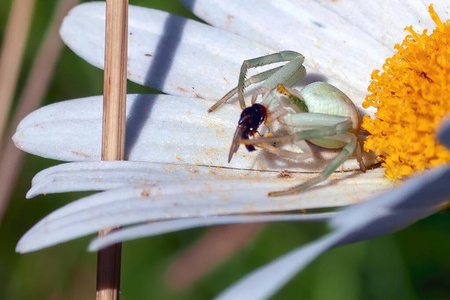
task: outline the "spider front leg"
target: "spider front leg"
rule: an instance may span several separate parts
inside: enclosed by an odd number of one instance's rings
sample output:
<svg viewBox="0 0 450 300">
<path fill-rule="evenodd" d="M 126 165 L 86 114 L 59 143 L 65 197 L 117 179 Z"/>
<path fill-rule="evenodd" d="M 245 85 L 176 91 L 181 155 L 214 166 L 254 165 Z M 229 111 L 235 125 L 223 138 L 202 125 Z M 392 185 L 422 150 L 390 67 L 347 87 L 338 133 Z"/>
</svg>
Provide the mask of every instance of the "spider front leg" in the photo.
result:
<svg viewBox="0 0 450 300">
<path fill-rule="evenodd" d="M 295 161 L 300 161 L 305 160 L 311 157 L 313 154 L 310 147 L 309 146 L 305 141 L 300 141 L 296 143 L 296 145 L 299 149 L 302 152 L 296 152 L 275 147 L 271 145 L 261 144 L 257 146 L 263 149 L 268 152 L 281 157 Z"/>
<path fill-rule="evenodd" d="M 238 86 L 229 92 L 208 110 L 208 112 L 212 112 L 237 93 L 241 108 L 244 109 L 246 108 L 244 97 L 244 89 L 249 85 L 264 81 L 263 83 L 256 93 L 257 95 L 275 88 L 280 83 L 290 87 L 303 78 L 306 74 L 306 70 L 303 65 L 304 60 L 304 56 L 294 51 L 282 51 L 277 53 L 272 54 L 244 61 L 242 65 L 238 82 Z M 245 77 L 249 68 L 254 68 L 280 62 L 284 62 L 289 61 L 286 65 L 268 70 L 255 75 L 246 80 Z"/>
<path fill-rule="evenodd" d="M 260 94 L 275 89 L 280 82 L 286 86 L 290 87 L 303 78 L 306 74 L 306 70 L 303 65 L 304 60 L 304 56 L 297 52 L 293 51 L 282 51 L 280 52 L 244 61 L 241 67 L 238 83 L 238 98 L 242 108 L 245 108 L 244 94 L 244 83 L 247 72 L 249 68 L 254 68 L 274 63 L 288 61 L 288 63 L 268 78 L 254 94 L 252 98 L 255 98 L 255 94 Z"/>
<path fill-rule="evenodd" d="M 343 147 L 346 143 L 334 137 L 347 133 L 352 126 L 352 121 L 348 118 L 337 116 L 313 113 L 302 113 L 300 114 L 295 114 L 297 120 L 303 119 L 305 121 L 301 126 L 310 127 L 310 129 L 302 130 L 297 130 L 287 135 L 274 137 L 265 137 L 249 140 L 251 139 L 242 139 L 238 142 L 242 144 L 251 145 L 266 144 L 270 145 L 276 143 L 284 143 L 305 140 L 322 139 L 322 141 L 328 141 L 329 145 L 327 148 L 333 149 Z M 314 125 L 321 121 L 325 123 L 322 125 Z M 327 116 L 328 119 L 323 119 Z"/>
<path fill-rule="evenodd" d="M 244 89 L 252 84 L 255 84 L 265 80 L 283 67 L 281 66 L 280 66 L 257 74 L 245 80 L 243 86 Z M 215 110 L 221 105 L 227 101 L 231 98 L 237 93 L 238 93 L 238 88 L 237 86 L 231 90 L 224 96 L 212 106 L 208 109 L 208 112 L 211 112 Z"/>
</svg>

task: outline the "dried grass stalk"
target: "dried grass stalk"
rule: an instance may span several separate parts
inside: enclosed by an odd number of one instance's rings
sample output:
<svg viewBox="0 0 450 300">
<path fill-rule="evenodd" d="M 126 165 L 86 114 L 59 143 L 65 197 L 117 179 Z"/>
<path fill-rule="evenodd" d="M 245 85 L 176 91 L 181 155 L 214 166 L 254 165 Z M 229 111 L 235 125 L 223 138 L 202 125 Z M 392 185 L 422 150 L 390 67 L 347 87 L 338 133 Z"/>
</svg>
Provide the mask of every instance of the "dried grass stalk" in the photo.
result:
<svg viewBox="0 0 450 300">
<path fill-rule="evenodd" d="M 33 0 L 15 0 L 13 2 L 6 29 L 0 56 L 0 141 L 3 141 L 3 137 L 12 101 L 17 84 L 17 80 L 22 62 L 23 54 L 27 36 L 35 1 Z"/>
<path fill-rule="evenodd" d="M 62 0 L 49 27 L 48 33 L 32 66 L 18 103 L 17 110 L 13 119 L 10 124 L 5 141 L 1 148 L 0 169 L 0 199 L 0 224 L 18 177 L 23 161 L 24 153 L 15 147 L 11 139 L 19 122 L 28 114 L 37 108 L 47 91 L 63 47 L 58 31 L 63 18 L 73 6 L 77 4 L 79 0 Z"/>
<path fill-rule="evenodd" d="M 125 121 L 127 59 L 128 17 L 128 0 L 106 0 L 106 25 L 104 87 L 103 116 L 102 155 L 102 160 L 122 160 L 124 157 L 125 135 Z M 121 254 L 121 243 L 102 250 L 98 252 L 97 273 L 97 289 L 96 300 L 114 300 L 119 299 Z M 99 232 L 99 236 L 109 233 L 113 228 Z"/>
</svg>

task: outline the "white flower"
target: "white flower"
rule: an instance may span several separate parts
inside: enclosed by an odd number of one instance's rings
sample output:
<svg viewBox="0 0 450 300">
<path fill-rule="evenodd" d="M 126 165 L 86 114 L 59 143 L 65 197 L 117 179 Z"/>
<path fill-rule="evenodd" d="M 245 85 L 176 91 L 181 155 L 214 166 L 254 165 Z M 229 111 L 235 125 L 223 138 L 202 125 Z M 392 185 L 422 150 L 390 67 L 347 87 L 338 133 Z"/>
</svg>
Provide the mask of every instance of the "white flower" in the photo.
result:
<svg viewBox="0 0 450 300">
<path fill-rule="evenodd" d="M 282 50 L 295 50 L 306 56 L 307 81 L 325 80 L 345 92 L 364 114 L 372 114 L 361 107 L 373 68 L 380 68 L 386 58 L 394 54 L 394 45 L 404 37 L 403 27 L 413 25 L 416 30 L 434 27 L 427 11 L 428 4 L 421 1 L 391 1 L 388 11 L 379 0 L 356 6 L 350 1 L 197 1 L 183 1 L 199 16 L 217 28 L 162 12 L 130 6 L 128 76 L 130 80 L 161 90 L 170 95 L 129 95 L 127 99 L 127 162 L 100 162 L 102 96 L 56 103 L 35 111 L 22 121 L 14 138 L 16 145 L 27 152 L 54 159 L 82 162 L 63 164 L 43 171 L 34 178 L 29 197 L 39 194 L 85 190 L 106 190 L 70 204 L 54 212 L 35 225 L 21 240 L 17 248 L 19 252 L 33 251 L 106 228 L 136 224 L 91 243 L 91 251 L 117 241 L 199 226 L 242 222 L 320 220 L 332 218 L 330 214 L 296 215 L 235 216 L 241 214 L 286 211 L 353 204 L 367 199 L 392 186 L 379 168 L 366 173 L 354 172 L 356 161 L 351 159 L 342 166 L 343 171 L 319 186 L 296 196 L 273 198 L 266 197 L 267 191 L 278 190 L 314 176 L 306 172 L 321 170 L 327 160 L 315 158 L 302 163 L 292 164 L 261 152 L 248 153 L 242 149 L 235 155 L 231 164 L 226 164 L 227 152 L 241 110 L 236 103 L 227 104 L 211 114 L 207 114 L 207 108 L 236 85 L 240 65 L 243 60 Z M 449 179 L 449 168 L 441 168 L 371 201 L 345 210 L 334 218 L 335 233 L 276 262 L 269 278 L 264 271 L 249 281 L 250 286 L 256 282 L 267 289 L 244 288 L 248 293 L 244 299 L 257 299 L 267 297 L 311 259 L 333 246 L 387 233 L 405 226 L 438 210 L 450 192 L 442 183 Z M 62 38 L 73 51 L 93 65 L 102 67 L 104 48 L 104 3 L 92 2 L 80 5 L 71 11 L 60 30 Z M 434 8 L 444 20 L 449 16 L 448 4 L 441 3 Z M 286 169 L 296 172 L 288 179 L 277 178 L 278 171 Z M 428 203 L 422 203 L 424 191 L 434 190 Z M 169 220 L 150 224 L 139 224 L 157 220 Z M 388 219 L 394 227 L 383 227 Z M 450 139 L 448 133 L 444 133 L 444 142 Z M 333 154 L 322 152 L 324 159 Z M 267 280 L 273 284 L 262 284 L 262 280 Z M 240 288 L 232 293 L 243 293 Z"/>
</svg>

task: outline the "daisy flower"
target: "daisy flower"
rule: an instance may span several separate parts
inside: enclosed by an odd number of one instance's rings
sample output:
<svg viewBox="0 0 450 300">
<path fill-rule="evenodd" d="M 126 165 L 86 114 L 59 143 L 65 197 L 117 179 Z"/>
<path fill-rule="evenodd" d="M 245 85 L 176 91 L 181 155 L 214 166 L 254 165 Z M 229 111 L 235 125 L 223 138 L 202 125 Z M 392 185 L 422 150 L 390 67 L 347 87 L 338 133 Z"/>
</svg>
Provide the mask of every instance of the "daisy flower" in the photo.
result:
<svg viewBox="0 0 450 300">
<path fill-rule="evenodd" d="M 395 190 L 379 194 L 394 185 L 393 179 L 386 178 L 382 167 L 363 173 L 357 170 L 356 158 L 348 159 L 329 180 L 298 195 L 273 198 L 266 196 L 269 191 L 280 190 L 311 178 L 326 165 L 335 153 L 331 151 L 322 151 L 305 162 L 295 163 L 261 151 L 248 153 L 241 149 L 231 163 L 227 163 L 227 153 L 240 113 L 237 103 L 229 102 L 208 115 L 208 108 L 236 85 L 240 67 L 244 60 L 283 50 L 294 50 L 303 54 L 308 75 L 300 84 L 321 80 L 338 87 L 352 100 L 365 118 L 363 127 L 372 134 L 365 147 L 376 152 L 388 170 L 393 170 L 389 161 L 406 162 L 413 171 L 448 161 L 448 150 L 438 142 L 428 147 L 443 116 L 449 112 L 448 106 L 439 106 L 445 99 L 446 74 L 449 68 L 448 53 L 431 54 L 418 51 L 408 54 L 406 42 L 431 51 L 447 49 L 449 24 L 440 22 L 449 17 L 449 4 L 438 3 L 428 12 L 429 1 L 391 1 L 389 10 L 378 1 L 370 1 L 355 7 L 351 1 L 226 1 L 184 0 L 185 4 L 198 16 L 214 27 L 159 11 L 131 6 L 129 12 L 128 79 L 163 91 L 167 95 L 127 95 L 127 161 L 100 162 L 102 96 L 63 101 L 32 112 L 19 126 L 13 140 L 20 149 L 40 156 L 72 162 L 46 169 L 35 176 L 28 197 L 49 193 L 94 190 L 104 191 L 76 201 L 50 214 L 26 233 L 17 246 L 18 252 L 29 252 L 112 227 L 132 225 L 93 242 L 89 249 L 95 250 L 118 241 L 206 225 L 250 222 L 332 220 L 335 233 L 291 253 L 252 275 L 224 294 L 223 298 L 232 299 L 246 291 L 244 299 L 267 298 L 312 259 L 329 248 L 398 230 L 442 208 L 450 191 L 444 186 L 450 175 L 446 166 L 416 178 Z M 74 8 L 66 18 L 61 29 L 61 36 L 70 49 L 93 65 L 103 68 L 105 3 L 89 2 Z M 375 199 L 333 214 L 259 214 L 342 206 L 361 202 L 371 198 Z M 403 156 L 398 141 L 384 140 L 389 129 L 400 130 L 419 158 L 408 159 Z M 409 101 L 410 107 L 397 116 L 403 127 L 394 127 L 386 113 L 398 101 Z M 439 35 L 432 44 L 423 31 L 436 29 Z M 415 128 L 427 133 L 427 139 L 421 139 L 425 134 L 408 135 L 405 128 Z M 441 132 L 441 140 L 448 148 L 449 135 L 445 125 Z M 389 123 L 377 126 L 374 105 L 383 116 L 377 118 Z M 410 113 L 429 109 L 425 118 L 413 117 Z M 279 178 L 279 171 L 289 170 L 289 178 Z M 402 46 L 395 46 L 404 38 L 407 25 L 409 35 Z M 364 158 L 368 165 L 376 160 L 369 154 Z M 426 147 L 426 157 L 419 156 L 421 147 Z M 386 62 L 382 72 L 371 73 Z M 404 96 L 413 90 L 412 102 Z M 366 97 L 371 78 L 370 96 Z M 402 79 L 396 75 L 410 74 Z"/>
</svg>

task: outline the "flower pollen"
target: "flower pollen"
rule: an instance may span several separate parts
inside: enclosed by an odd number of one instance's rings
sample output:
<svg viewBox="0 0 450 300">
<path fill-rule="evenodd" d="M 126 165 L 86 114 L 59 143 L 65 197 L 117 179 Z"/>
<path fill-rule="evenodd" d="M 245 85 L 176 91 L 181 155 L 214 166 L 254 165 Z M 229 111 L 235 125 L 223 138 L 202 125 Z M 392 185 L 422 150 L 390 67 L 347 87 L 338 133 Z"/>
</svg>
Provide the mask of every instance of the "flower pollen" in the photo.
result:
<svg viewBox="0 0 450 300">
<path fill-rule="evenodd" d="M 394 46 L 397 52 L 393 57 L 387 59 L 382 68 L 383 72 L 376 70 L 371 74 L 372 81 L 368 88 L 369 94 L 363 103 L 364 108 L 371 106 L 377 108 L 376 118 L 372 119 L 368 116 L 364 117 L 362 127 L 371 133 L 364 144 L 365 151 L 374 151 L 386 169 L 386 176 L 394 179 L 398 179 L 418 171 L 450 161 L 450 152 L 436 140 L 436 130 L 444 116 L 450 112 L 450 20 L 442 23 L 431 4 L 429 10 L 431 17 L 438 27 L 429 36 L 426 29 L 422 34 L 416 33 L 411 26 L 405 28 L 410 34 L 406 36 L 402 44 Z"/>
</svg>

